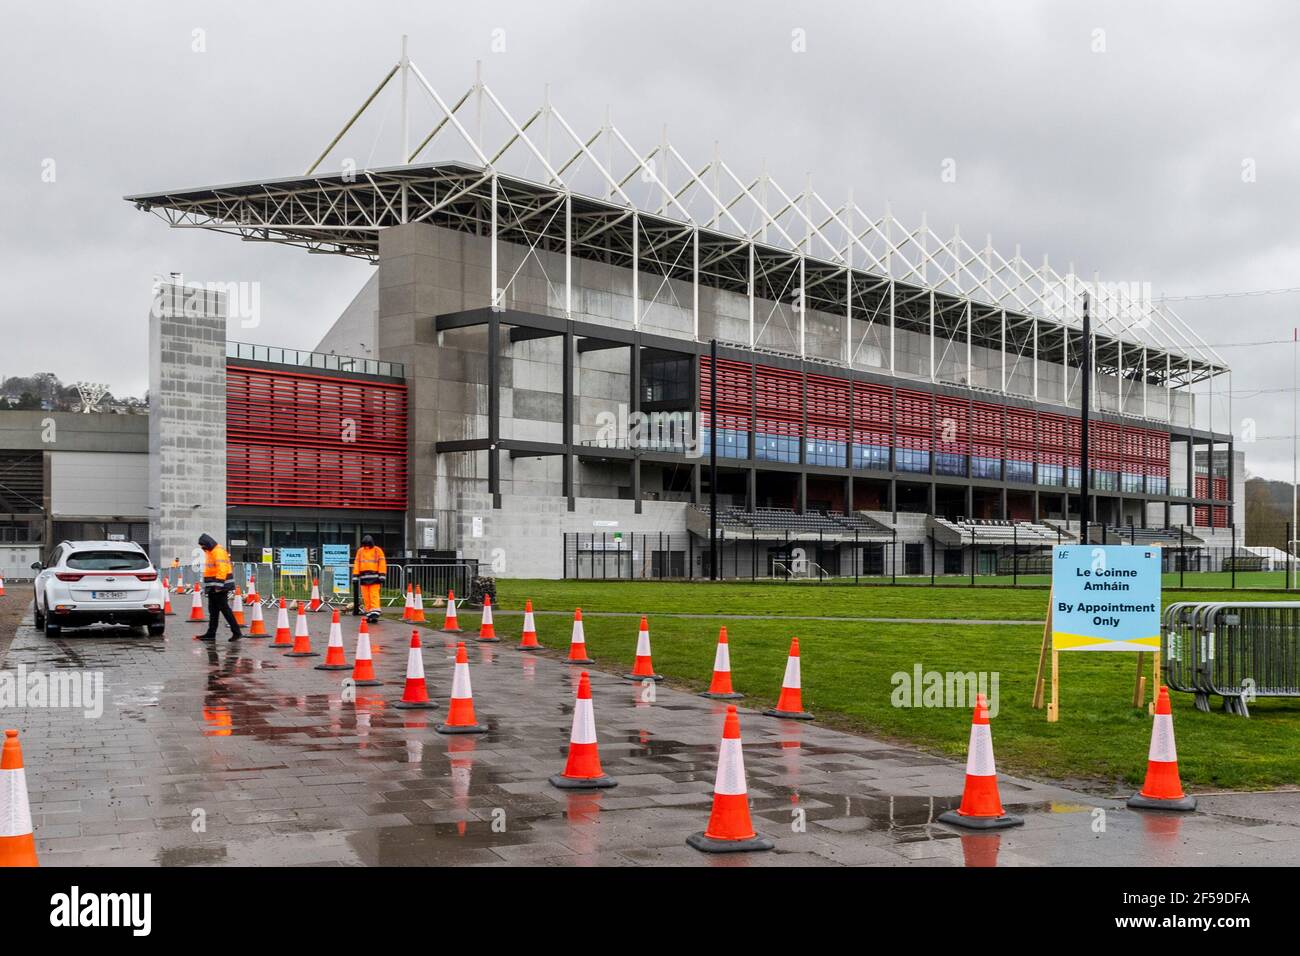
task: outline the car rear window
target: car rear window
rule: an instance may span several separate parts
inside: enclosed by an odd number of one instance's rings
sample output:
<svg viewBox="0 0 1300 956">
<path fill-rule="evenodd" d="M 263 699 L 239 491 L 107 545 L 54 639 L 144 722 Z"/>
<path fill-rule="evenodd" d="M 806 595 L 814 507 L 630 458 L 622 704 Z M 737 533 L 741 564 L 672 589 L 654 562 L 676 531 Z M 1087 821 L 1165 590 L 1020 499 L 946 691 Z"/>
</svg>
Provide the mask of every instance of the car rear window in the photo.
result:
<svg viewBox="0 0 1300 956">
<path fill-rule="evenodd" d="M 150 566 L 148 557 L 140 552 L 130 551 L 98 551 L 75 552 L 67 558 L 66 564 L 69 569 L 87 571 L 124 571 L 147 570 Z"/>
</svg>

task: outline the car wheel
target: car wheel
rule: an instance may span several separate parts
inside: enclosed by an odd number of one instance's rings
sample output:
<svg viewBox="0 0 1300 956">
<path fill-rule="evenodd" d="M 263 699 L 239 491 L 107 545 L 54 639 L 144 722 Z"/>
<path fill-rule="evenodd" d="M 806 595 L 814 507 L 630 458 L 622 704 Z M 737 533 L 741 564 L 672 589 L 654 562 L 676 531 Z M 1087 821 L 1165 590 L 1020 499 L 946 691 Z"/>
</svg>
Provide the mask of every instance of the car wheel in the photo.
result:
<svg viewBox="0 0 1300 956">
<path fill-rule="evenodd" d="M 147 626 L 147 631 L 148 635 L 154 637 L 163 636 L 165 631 L 165 624 L 151 624 Z"/>
<path fill-rule="evenodd" d="M 34 601 L 34 626 L 38 629 L 43 629 L 45 626 L 45 616 L 38 603 Z"/>
<path fill-rule="evenodd" d="M 44 623 L 44 633 L 47 638 L 58 638 L 61 633 L 61 627 L 53 623 L 47 618 Z"/>
</svg>

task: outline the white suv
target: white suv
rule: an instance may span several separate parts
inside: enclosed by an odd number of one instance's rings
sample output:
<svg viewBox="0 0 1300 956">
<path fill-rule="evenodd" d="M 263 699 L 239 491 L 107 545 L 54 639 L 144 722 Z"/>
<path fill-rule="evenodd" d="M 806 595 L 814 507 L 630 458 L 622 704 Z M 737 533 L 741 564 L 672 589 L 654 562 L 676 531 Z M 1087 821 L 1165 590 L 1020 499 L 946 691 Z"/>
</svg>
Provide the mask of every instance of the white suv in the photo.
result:
<svg viewBox="0 0 1300 956">
<path fill-rule="evenodd" d="M 55 546 L 45 564 L 38 562 L 31 566 L 37 573 L 34 582 L 35 622 L 50 637 L 57 637 L 62 628 L 101 623 L 145 627 L 151 636 L 163 635 L 165 629 L 164 606 L 165 600 L 158 573 L 144 550 L 136 543 L 117 541 L 65 541 Z"/>
</svg>

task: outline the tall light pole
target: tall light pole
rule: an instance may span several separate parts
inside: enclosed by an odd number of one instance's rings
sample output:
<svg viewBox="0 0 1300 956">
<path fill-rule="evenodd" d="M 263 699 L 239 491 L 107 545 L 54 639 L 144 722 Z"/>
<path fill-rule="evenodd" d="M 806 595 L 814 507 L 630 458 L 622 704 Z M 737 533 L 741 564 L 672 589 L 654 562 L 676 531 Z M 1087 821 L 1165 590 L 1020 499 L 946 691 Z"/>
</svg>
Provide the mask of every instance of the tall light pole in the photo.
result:
<svg viewBox="0 0 1300 956">
<path fill-rule="evenodd" d="M 1088 544 L 1090 507 L 1089 421 L 1090 417 L 1090 389 L 1092 342 L 1089 293 L 1084 292 L 1082 305 L 1083 353 L 1081 365 L 1081 419 L 1080 478 L 1081 523 L 1080 544 Z"/>
<path fill-rule="evenodd" d="M 717 552 L 717 485 L 718 481 L 717 466 L 717 380 L 718 376 L 717 357 L 717 340 L 712 338 L 710 345 L 710 523 L 710 580 L 718 580 L 719 558 Z"/>
</svg>

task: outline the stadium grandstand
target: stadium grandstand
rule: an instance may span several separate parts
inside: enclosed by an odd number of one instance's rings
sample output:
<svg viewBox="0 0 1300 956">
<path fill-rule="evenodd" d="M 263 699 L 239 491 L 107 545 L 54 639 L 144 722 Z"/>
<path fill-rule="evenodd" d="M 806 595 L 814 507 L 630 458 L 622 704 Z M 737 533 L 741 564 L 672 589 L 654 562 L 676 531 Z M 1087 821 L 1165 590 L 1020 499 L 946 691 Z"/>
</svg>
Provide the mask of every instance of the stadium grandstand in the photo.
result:
<svg viewBox="0 0 1300 956">
<path fill-rule="evenodd" d="M 513 114 L 480 77 L 463 95 L 445 97 L 404 57 L 372 97 L 400 74 L 435 116 L 415 129 L 403 101 L 400 164 L 373 169 L 324 169 L 351 123 L 303 174 L 227 185 L 143 192 L 126 199 L 172 225 L 372 261 L 378 268 L 309 354 L 211 343 L 240 426 L 205 451 L 212 476 L 230 475 L 231 516 L 250 552 L 267 543 L 259 522 L 369 510 L 397 549 L 453 552 L 511 576 L 559 577 L 569 572 L 569 535 L 612 534 L 619 549 L 665 535 L 675 554 L 631 553 L 628 559 L 701 576 L 709 567 L 709 504 L 715 491 L 723 537 L 763 550 L 754 563 L 771 570 L 794 538 L 834 543 L 839 573 L 866 567 L 884 539 L 908 572 L 1000 566 L 1005 550 L 1079 539 L 1081 307 L 1087 293 L 1094 327 L 1091 440 L 1093 541 L 1228 541 L 1245 474 L 1224 415 L 1214 420 L 1231 378 L 1226 362 L 1172 310 L 1133 285 L 1106 283 L 967 238 L 825 197 L 810 181 L 790 191 L 769 174 L 747 174 L 720 155 L 689 160 L 667 139 L 637 147 L 609 120 L 581 135 L 548 96 L 534 108 Z M 340 401 L 353 403 L 360 432 L 349 442 L 332 435 Z M 320 378 L 349 385 L 321 414 Z M 716 438 L 716 488 L 708 462 Z"/>
</svg>

